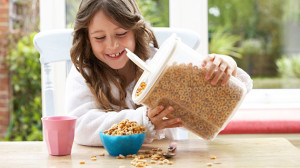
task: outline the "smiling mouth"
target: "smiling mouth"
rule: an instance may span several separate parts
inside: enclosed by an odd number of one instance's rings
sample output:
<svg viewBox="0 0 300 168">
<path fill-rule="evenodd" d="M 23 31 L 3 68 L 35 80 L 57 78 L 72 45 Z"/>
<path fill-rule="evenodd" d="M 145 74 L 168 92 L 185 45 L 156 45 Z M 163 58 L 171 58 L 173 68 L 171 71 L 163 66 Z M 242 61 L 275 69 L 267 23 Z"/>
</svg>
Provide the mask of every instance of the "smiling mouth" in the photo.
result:
<svg viewBox="0 0 300 168">
<path fill-rule="evenodd" d="M 111 57 L 115 58 L 121 55 L 122 55 L 122 54 L 125 50 L 122 51 L 116 54 L 106 54 L 110 57 Z"/>
</svg>

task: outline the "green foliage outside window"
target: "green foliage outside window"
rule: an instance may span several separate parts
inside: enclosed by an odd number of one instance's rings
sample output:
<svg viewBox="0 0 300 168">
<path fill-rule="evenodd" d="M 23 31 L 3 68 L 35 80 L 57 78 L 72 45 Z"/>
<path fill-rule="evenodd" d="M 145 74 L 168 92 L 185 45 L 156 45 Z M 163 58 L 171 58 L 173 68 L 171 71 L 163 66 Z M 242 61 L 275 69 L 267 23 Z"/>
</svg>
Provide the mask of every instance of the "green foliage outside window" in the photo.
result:
<svg viewBox="0 0 300 168">
<path fill-rule="evenodd" d="M 12 88 L 12 97 L 10 103 L 11 119 L 10 123 L 5 140 L 16 141 L 33 141 L 42 140 L 42 125 L 41 121 L 42 113 L 41 88 L 41 68 L 39 59 L 39 55 L 38 51 L 34 48 L 33 43 L 33 38 L 36 33 L 31 33 L 30 35 L 26 35 L 21 38 L 11 37 L 9 38 L 14 39 L 21 39 L 16 42 L 16 45 L 12 42 L 9 48 L 9 54 L 7 57 L 7 62 L 9 67 L 10 75 L 10 80 Z"/>
<path fill-rule="evenodd" d="M 168 27 L 169 25 L 169 0 L 163 0 L 157 1 L 159 0 L 137 0 L 137 2 L 142 13 L 146 21 L 150 22 L 153 27 Z"/>
<path fill-rule="evenodd" d="M 281 58 L 276 61 L 276 64 L 278 68 L 278 70 L 281 76 L 285 78 L 292 78 L 290 77 L 300 78 L 300 55 L 294 55 L 292 56 L 285 56 Z"/>
<path fill-rule="evenodd" d="M 297 75 L 299 65 L 297 60 L 299 60 L 299 50 L 287 51 L 286 46 L 294 43 L 287 38 L 298 31 L 290 32 L 287 30 L 291 24 L 300 25 L 300 0 L 228 0 L 224 1 L 216 0 L 208 0 L 208 14 L 210 41 L 210 52 L 220 53 L 224 50 L 235 51 L 241 54 L 239 58 L 229 52 L 228 55 L 234 56 L 235 59 L 240 67 L 250 74 L 254 80 L 254 88 L 299 88 L 300 77 Z M 292 85 L 286 86 L 281 84 L 285 79 L 281 80 L 280 77 L 286 77 L 289 76 L 293 76 Z M 239 37 L 238 41 L 236 37 L 233 41 L 232 36 Z M 221 29 L 224 33 L 220 36 Z M 292 67 L 287 66 L 288 63 Z M 297 70 L 292 70 L 293 68 Z"/>
<path fill-rule="evenodd" d="M 236 45 L 241 39 L 241 37 L 236 35 L 232 35 L 224 31 L 223 29 L 219 28 L 212 36 L 210 42 L 209 49 L 210 53 L 214 53 L 228 55 L 238 58 L 240 58 L 242 57 L 240 53 L 239 54 L 239 49 Z"/>
</svg>

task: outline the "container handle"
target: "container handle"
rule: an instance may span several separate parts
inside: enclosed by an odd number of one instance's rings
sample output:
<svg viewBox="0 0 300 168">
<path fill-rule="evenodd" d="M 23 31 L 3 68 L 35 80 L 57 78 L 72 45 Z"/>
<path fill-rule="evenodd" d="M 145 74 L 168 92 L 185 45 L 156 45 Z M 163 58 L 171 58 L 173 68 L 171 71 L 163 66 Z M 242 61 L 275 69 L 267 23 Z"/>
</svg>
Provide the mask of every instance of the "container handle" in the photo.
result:
<svg viewBox="0 0 300 168">
<path fill-rule="evenodd" d="M 125 49 L 127 53 L 126 56 L 127 54 L 128 58 L 132 61 L 138 66 L 145 71 L 152 73 L 150 72 L 152 72 L 149 66 L 142 60 L 136 55 L 128 49 L 126 47 Z"/>
</svg>

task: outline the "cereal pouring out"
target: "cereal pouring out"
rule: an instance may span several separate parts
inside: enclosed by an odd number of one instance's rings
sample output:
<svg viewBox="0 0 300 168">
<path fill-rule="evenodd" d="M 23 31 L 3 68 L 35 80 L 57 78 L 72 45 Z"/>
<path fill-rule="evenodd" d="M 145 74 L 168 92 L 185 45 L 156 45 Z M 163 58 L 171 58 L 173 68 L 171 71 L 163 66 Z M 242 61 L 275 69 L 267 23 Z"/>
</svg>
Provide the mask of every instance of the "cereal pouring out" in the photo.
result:
<svg viewBox="0 0 300 168">
<path fill-rule="evenodd" d="M 122 155 L 124 156 L 129 155 L 136 154 L 143 144 L 146 133 L 146 128 L 142 125 L 139 124 L 135 121 L 130 121 L 126 119 L 117 124 L 112 125 L 112 126 L 109 130 L 103 131 L 100 132 L 100 138 L 102 143 L 104 147 L 108 152 L 111 156 L 117 156 Z"/>
</svg>

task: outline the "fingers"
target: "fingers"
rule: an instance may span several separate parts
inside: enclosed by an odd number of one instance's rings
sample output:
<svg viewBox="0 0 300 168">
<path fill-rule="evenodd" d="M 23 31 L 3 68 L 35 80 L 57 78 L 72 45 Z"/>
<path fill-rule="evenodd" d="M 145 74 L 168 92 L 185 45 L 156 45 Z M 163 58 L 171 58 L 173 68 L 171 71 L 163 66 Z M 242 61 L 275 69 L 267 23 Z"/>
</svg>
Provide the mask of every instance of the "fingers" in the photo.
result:
<svg viewBox="0 0 300 168">
<path fill-rule="evenodd" d="M 184 126 L 182 122 L 178 122 L 176 123 L 175 123 L 171 125 L 168 125 L 164 128 L 170 128 L 183 127 Z"/>
<path fill-rule="evenodd" d="M 170 112 L 174 110 L 173 107 L 169 106 L 170 107 L 165 108 L 161 105 L 160 105 L 149 111 L 148 112 L 147 117 L 148 115 L 148 117 L 154 125 L 159 124 L 162 119 L 163 121 L 163 118 L 167 116 Z"/>
<path fill-rule="evenodd" d="M 223 77 L 224 77 L 221 83 L 222 86 L 225 86 L 228 82 L 233 73 L 233 69 L 232 68 L 228 68 L 224 74 Z"/>
<path fill-rule="evenodd" d="M 223 55 L 214 54 L 210 54 L 205 60 L 203 64 L 201 65 L 205 65 L 207 69 L 207 74 L 206 72 L 205 79 L 208 80 L 212 80 L 209 82 L 213 85 L 216 85 L 220 80 L 221 82 L 222 87 L 223 86 L 227 84 L 229 80 L 232 75 L 235 76 L 237 67 L 236 64 L 236 63 L 231 57 Z"/>
<path fill-rule="evenodd" d="M 178 127 L 182 127 L 183 125 L 180 118 L 175 118 L 173 119 L 166 119 L 162 121 L 161 122 L 156 128 L 157 129 L 172 128 Z"/>
<path fill-rule="evenodd" d="M 159 118 L 163 118 L 167 116 L 170 112 L 174 110 L 173 107 L 170 106 L 168 107 L 156 116 Z"/>
<path fill-rule="evenodd" d="M 219 68 L 221 70 L 219 71 L 225 72 L 226 68 L 228 67 L 227 64 L 223 63 L 222 63 Z"/>
<path fill-rule="evenodd" d="M 205 77 L 207 80 L 211 78 L 216 70 L 218 69 L 222 61 L 220 57 L 214 57 L 214 60 L 213 61 L 208 68 L 208 69 L 207 73 Z"/>
<path fill-rule="evenodd" d="M 223 75 L 225 76 L 223 80 L 222 81 L 221 85 L 224 86 L 227 84 L 231 76 L 232 75 L 230 75 L 226 73 Z"/>
<path fill-rule="evenodd" d="M 215 56 L 215 54 L 209 54 L 208 57 L 205 58 L 202 62 L 202 67 L 204 67 L 210 62 L 214 60 Z"/>
<path fill-rule="evenodd" d="M 149 111 L 148 112 L 148 117 L 151 118 L 152 118 L 161 112 L 164 108 L 163 106 L 158 106 L 153 109 Z"/>
<path fill-rule="evenodd" d="M 216 72 L 214 77 L 211 81 L 212 86 L 213 85 L 216 85 L 223 75 L 225 73 L 223 71 L 220 71 Z"/>
<path fill-rule="evenodd" d="M 166 116 L 175 109 L 172 109 L 174 108 L 170 106 L 166 108 L 165 108 L 162 106 L 158 106 L 153 109 L 148 111 L 147 115 L 150 120 L 155 127 L 155 129 L 173 128 L 176 127 L 182 126 L 181 119 L 179 118 L 171 119 L 167 119 Z"/>
<path fill-rule="evenodd" d="M 222 63 L 219 67 L 217 71 L 216 70 L 213 78 L 211 82 L 212 85 L 216 85 L 220 79 L 221 80 L 224 79 L 226 75 L 225 72 L 226 71 L 228 67 L 226 63 Z"/>
</svg>

